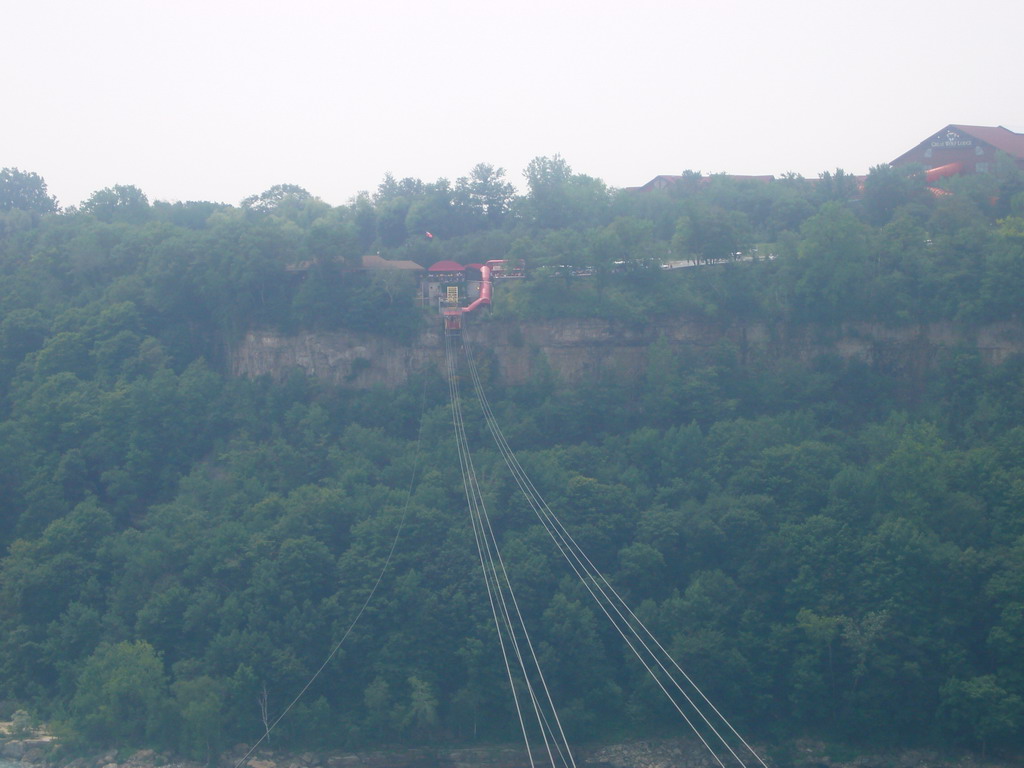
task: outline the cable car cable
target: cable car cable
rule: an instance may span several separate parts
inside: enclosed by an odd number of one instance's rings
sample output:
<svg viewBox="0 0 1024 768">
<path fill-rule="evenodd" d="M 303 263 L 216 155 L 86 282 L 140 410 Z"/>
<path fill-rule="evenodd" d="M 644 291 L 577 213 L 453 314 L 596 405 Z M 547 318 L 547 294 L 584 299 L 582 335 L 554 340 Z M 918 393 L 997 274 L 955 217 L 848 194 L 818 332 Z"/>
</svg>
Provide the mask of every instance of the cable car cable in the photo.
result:
<svg viewBox="0 0 1024 768">
<path fill-rule="evenodd" d="M 501 606 L 501 622 L 496 619 L 496 628 L 499 633 L 499 640 L 504 643 L 500 627 L 505 626 L 512 649 L 519 664 L 549 758 L 554 765 L 554 758 L 551 752 L 551 740 L 563 762 L 568 766 L 574 765 L 564 733 L 556 735 L 535 692 L 516 633 L 516 626 L 520 627 L 529 650 L 532 664 L 540 680 L 557 725 L 561 729 L 553 702 L 516 600 L 497 546 L 497 540 L 490 523 L 469 454 L 457 383 L 457 351 L 449 338 L 447 348 L 449 354 L 450 387 L 454 398 L 454 420 L 457 440 L 463 454 L 460 458 L 461 465 L 467 470 L 465 480 L 467 488 L 472 490 L 468 499 L 481 556 L 485 578 L 492 595 L 497 595 L 496 604 Z M 518 620 L 514 622 L 505 596 L 507 589 Z M 514 680 L 510 678 L 514 699 L 518 701 Z M 524 733 L 524 739 L 530 752 L 528 735 Z"/>
<path fill-rule="evenodd" d="M 558 548 L 599 606 L 690 727 L 719 763 L 718 757 L 659 680 L 657 675 L 624 633 L 622 627 L 611 615 L 588 583 L 592 583 L 610 607 L 688 703 L 738 763 L 742 766 L 744 762 L 683 687 L 633 625 L 634 621 L 665 658 L 679 673 L 743 746 L 762 766 L 766 766 L 761 758 L 674 659 L 590 560 L 537 490 L 519 463 L 504 437 L 486 397 L 469 345 L 464 345 L 468 365 L 487 425 L 508 467 L 524 495 Z"/>
<path fill-rule="evenodd" d="M 506 638 L 518 664 L 550 762 L 556 767 L 552 746 L 566 768 L 575 768 L 575 762 L 552 699 L 502 558 L 473 466 L 465 430 L 458 385 L 457 366 L 458 348 L 455 334 L 446 334 L 446 355 L 453 420 L 466 494 L 480 559 L 496 626 L 529 758 L 533 766 L 533 755 L 505 645 Z M 534 671 L 547 703 L 545 708 L 535 689 L 528 667 Z M 546 709 L 550 709 L 554 727 L 548 720 Z M 527 652 L 520 645 L 520 633 Z"/>
</svg>

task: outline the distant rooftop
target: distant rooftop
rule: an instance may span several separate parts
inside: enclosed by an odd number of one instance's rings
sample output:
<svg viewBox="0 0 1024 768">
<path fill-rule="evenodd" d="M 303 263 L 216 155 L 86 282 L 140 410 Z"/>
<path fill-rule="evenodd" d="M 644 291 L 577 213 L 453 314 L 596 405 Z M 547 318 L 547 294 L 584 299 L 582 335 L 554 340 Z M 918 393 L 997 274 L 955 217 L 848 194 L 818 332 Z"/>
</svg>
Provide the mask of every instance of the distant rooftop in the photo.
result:
<svg viewBox="0 0 1024 768">
<path fill-rule="evenodd" d="M 464 266 L 457 262 L 450 260 L 443 260 L 437 262 L 429 267 L 429 272 L 460 272 L 464 270 Z"/>
<path fill-rule="evenodd" d="M 693 178 L 682 175 L 658 175 L 642 186 L 625 188 L 632 191 L 645 191 L 670 189 L 675 187 L 684 181 Z M 704 185 L 710 182 L 715 177 L 725 178 L 735 180 L 750 180 L 762 182 L 770 182 L 776 178 L 772 175 L 748 175 L 726 174 L 715 174 L 708 176 L 702 176 L 695 180 L 698 184 Z"/>
<path fill-rule="evenodd" d="M 386 259 L 377 254 L 369 254 L 360 256 L 359 267 L 346 266 L 345 269 L 422 271 L 425 269 L 415 262 L 408 260 L 392 260 Z M 311 260 L 306 260 L 287 265 L 285 269 L 289 272 L 303 273 L 308 271 L 317 263 Z M 344 258 L 336 257 L 330 261 L 344 263 Z"/>
<path fill-rule="evenodd" d="M 1024 168 L 1024 133 L 1017 133 L 1003 126 L 980 126 L 961 124 L 950 124 L 892 161 L 891 165 L 923 164 L 927 168 L 947 165 L 952 161 L 962 161 L 961 154 L 969 153 L 973 156 L 970 161 L 962 164 L 958 172 L 969 173 L 989 171 L 994 150 L 1006 153 L 1017 161 L 1018 166 Z M 641 186 L 625 188 L 633 191 L 671 190 L 683 183 L 708 184 L 715 175 L 730 179 L 769 182 L 775 180 L 773 175 L 751 175 L 719 174 L 698 177 L 696 173 L 684 175 L 658 175 Z"/>
<path fill-rule="evenodd" d="M 1002 126 L 978 126 L 962 124 L 949 124 L 890 162 L 892 166 L 923 165 L 936 178 L 955 172 L 955 174 L 991 173 L 995 167 L 993 163 L 998 153 L 1004 153 L 1012 159 L 1018 167 L 1024 168 L 1024 134 L 1017 133 Z M 938 173 L 943 169 L 948 173 Z"/>
<path fill-rule="evenodd" d="M 424 268 L 415 262 L 408 260 L 393 260 L 385 259 L 378 254 L 368 254 L 361 257 L 362 268 L 369 270 L 396 270 L 423 271 Z"/>
<path fill-rule="evenodd" d="M 974 126 L 953 124 L 950 127 L 971 135 L 1016 158 L 1024 158 L 1024 133 L 1016 133 L 1002 126 L 991 127 L 983 126 Z"/>
</svg>

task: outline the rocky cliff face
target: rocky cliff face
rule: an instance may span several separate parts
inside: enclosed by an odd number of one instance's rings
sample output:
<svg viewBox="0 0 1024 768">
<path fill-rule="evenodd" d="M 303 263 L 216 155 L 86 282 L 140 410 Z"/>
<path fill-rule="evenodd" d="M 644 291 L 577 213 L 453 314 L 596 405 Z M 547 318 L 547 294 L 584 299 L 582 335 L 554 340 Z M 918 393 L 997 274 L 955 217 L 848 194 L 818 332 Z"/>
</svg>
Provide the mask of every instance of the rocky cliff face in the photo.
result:
<svg viewBox="0 0 1024 768">
<path fill-rule="evenodd" d="M 877 370 L 913 379 L 923 377 L 936 363 L 959 350 L 975 349 L 985 362 L 997 364 L 1024 351 L 1024 325 L 1006 324 L 969 328 L 946 323 L 894 328 L 865 324 L 849 324 L 836 329 L 813 326 L 714 323 L 684 319 L 660 320 L 639 327 L 600 320 L 570 320 L 535 322 L 487 320 L 471 322 L 461 333 L 488 362 L 491 376 L 502 384 L 517 385 L 543 375 L 553 375 L 565 384 L 606 380 L 629 381 L 645 374 L 653 345 L 661 344 L 679 355 L 734 355 L 742 365 L 772 366 L 808 362 L 824 353 L 862 362 Z M 288 336 L 268 331 L 251 331 L 231 354 L 232 373 L 244 377 L 272 376 L 279 379 L 295 369 L 346 388 L 399 387 L 419 373 L 444 370 L 444 331 L 433 324 L 411 343 L 403 344 L 377 335 L 353 332 L 310 333 Z"/>
</svg>

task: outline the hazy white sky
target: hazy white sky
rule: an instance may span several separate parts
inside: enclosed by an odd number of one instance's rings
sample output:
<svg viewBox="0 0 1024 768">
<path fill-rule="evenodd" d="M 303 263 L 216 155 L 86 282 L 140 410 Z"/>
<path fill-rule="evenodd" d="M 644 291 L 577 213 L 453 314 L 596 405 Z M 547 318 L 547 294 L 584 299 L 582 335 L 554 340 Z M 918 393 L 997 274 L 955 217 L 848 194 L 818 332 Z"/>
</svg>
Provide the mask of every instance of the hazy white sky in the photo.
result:
<svg viewBox="0 0 1024 768">
<path fill-rule="evenodd" d="M 479 161 L 501 166 L 518 187 L 530 158 L 560 153 L 573 168 L 617 187 L 641 184 L 657 174 L 689 170 L 755 174 L 794 171 L 810 176 L 839 167 L 856 174 L 896 157 L 949 123 L 1001 125 L 1024 132 L 1024 66 L 1020 41 L 1024 4 L 992 0 L 749 1 L 565 0 L 496 2 L 373 0 L 173 0 L 3 0 L 4 42 L 0 48 L 0 166 L 38 172 L 63 205 L 76 204 L 104 186 L 134 183 L 152 199 L 238 201 L 278 183 L 296 183 L 336 206 L 362 190 L 374 190 L 387 171 L 428 181 L 465 175 Z"/>
</svg>

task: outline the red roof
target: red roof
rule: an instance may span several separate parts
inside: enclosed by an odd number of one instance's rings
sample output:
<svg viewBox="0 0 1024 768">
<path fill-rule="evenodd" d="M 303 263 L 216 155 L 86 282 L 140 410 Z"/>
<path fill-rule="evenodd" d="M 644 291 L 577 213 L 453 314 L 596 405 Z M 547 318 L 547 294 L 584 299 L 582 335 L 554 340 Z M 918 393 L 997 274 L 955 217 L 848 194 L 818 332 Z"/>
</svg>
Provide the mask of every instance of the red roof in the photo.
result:
<svg viewBox="0 0 1024 768">
<path fill-rule="evenodd" d="M 953 124 L 952 127 L 983 141 L 1000 150 L 1016 158 L 1024 158 L 1024 134 L 1014 132 L 1002 126 L 993 127 L 983 126 L 976 126 Z"/>
<path fill-rule="evenodd" d="M 1002 126 L 995 127 L 989 126 L 974 126 L 958 124 L 950 124 L 913 148 L 905 152 L 890 163 L 892 165 L 900 165 L 910 162 L 920 162 L 921 153 L 930 149 L 931 142 L 942 139 L 952 132 L 966 136 L 1004 152 L 1017 160 L 1019 165 L 1024 158 L 1024 134 L 1016 133 Z"/>
<path fill-rule="evenodd" d="M 434 264 L 428 268 L 428 272 L 456 272 L 461 271 L 464 269 L 463 265 L 451 260 L 443 260 Z"/>
</svg>

